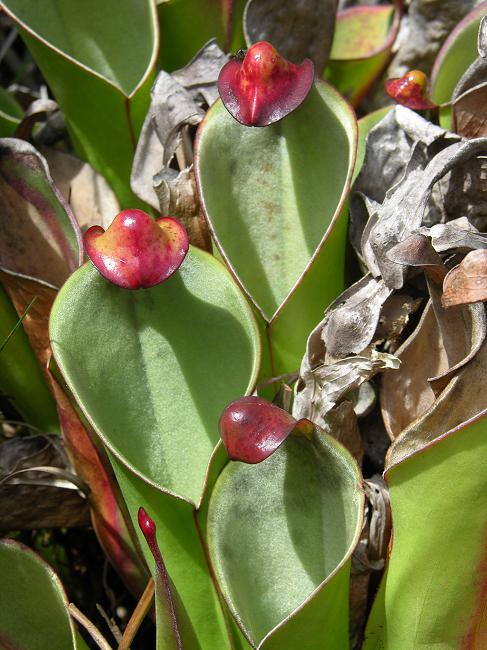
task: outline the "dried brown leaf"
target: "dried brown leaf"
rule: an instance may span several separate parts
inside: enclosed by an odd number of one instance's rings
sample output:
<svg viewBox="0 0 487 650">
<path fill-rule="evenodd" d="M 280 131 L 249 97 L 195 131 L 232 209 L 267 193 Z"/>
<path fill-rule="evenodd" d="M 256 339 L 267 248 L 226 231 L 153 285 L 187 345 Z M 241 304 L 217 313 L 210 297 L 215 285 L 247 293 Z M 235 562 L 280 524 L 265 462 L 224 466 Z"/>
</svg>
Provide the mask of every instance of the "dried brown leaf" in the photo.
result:
<svg viewBox="0 0 487 650">
<path fill-rule="evenodd" d="M 444 280 L 443 289 L 442 303 L 444 307 L 451 307 L 457 305 L 463 305 L 483 301 L 487 301 L 487 250 L 480 249 L 469 252 L 460 264 L 451 269 Z"/>
<path fill-rule="evenodd" d="M 211 238 L 206 221 L 202 215 L 192 166 L 178 173 L 167 167 L 154 177 L 154 188 L 159 200 L 161 214 L 174 216 L 182 222 L 188 232 L 190 243 L 207 251 L 211 251 Z"/>
<path fill-rule="evenodd" d="M 454 101 L 452 109 L 453 114 L 454 130 L 463 137 L 468 138 L 474 138 L 487 136 L 487 83 L 484 82 L 468 90 L 462 94 Z"/>
</svg>

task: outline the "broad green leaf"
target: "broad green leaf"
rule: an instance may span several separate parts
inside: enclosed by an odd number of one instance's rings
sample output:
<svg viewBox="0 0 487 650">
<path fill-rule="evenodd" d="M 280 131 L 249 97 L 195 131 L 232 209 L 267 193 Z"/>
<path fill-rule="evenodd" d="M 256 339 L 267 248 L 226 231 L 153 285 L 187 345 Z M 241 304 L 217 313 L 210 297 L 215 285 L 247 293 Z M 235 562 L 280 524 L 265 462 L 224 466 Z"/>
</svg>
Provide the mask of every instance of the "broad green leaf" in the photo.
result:
<svg viewBox="0 0 487 650">
<path fill-rule="evenodd" d="M 210 500 L 208 520 L 208 542 L 210 555 L 221 590 L 235 618 L 254 648 L 289 650 L 301 647 L 307 650 L 343 650 L 348 647 L 348 586 L 350 557 L 361 533 L 364 501 L 359 470 L 352 458 L 340 444 L 326 434 L 315 432 L 311 440 L 293 435 L 270 457 L 256 466 L 232 461 L 220 475 Z"/>
<path fill-rule="evenodd" d="M 334 39 L 328 67 L 325 72 L 325 78 L 356 106 L 360 103 L 361 99 L 384 68 L 390 56 L 391 49 L 398 32 L 400 15 L 398 9 L 391 6 L 383 6 L 376 5 L 352 7 L 341 11 L 337 14 Z"/>
<path fill-rule="evenodd" d="M 487 639 L 486 600 L 486 576 L 485 534 L 487 523 L 485 500 L 487 481 L 485 469 L 487 454 L 487 411 L 442 435 L 422 449 L 387 469 L 386 476 L 390 491 L 394 529 L 392 549 L 386 573 L 369 619 L 364 650 L 415 650 L 420 647 L 444 650 L 484 648 Z"/>
<path fill-rule="evenodd" d="M 438 104 L 450 102 L 456 85 L 467 68 L 478 57 L 477 39 L 480 22 L 487 11 L 487 2 L 484 1 L 470 12 L 452 31 L 442 46 L 434 64 L 431 77 L 431 99 Z M 440 110 L 440 123 L 443 128 L 451 129 L 451 111 L 448 106 Z"/>
<path fill-rule="evenodd" d="M 342 226 L 344 236 L 346 225 L 338 216 L 348 189 L 355 156 L 356 140 L 356 122 L 354 114 L 340 96 L 326 83 L 318 80 L 301 106 L 281 121 L 264 128 L 251 128 L 243 126 L 234 120 L 219 101 L 210 109 L 200 127 L 196 145 L 197 157 L 196 171 L 203 206 L 219 248 L 227 264 L 268 322 L 277 317 L 276 312 L 280 309 L 284 321 L 287 304 L 292 327 L 283 327 L 291 341 L 281 341 L 280 346 L 293 360 L 289 371 L 297 369 L 309 332 L 323 314 L 327 292 L 334 298 L 343 288 L 340 265 L 333 264 L 323 275 L 313 273 L 314 265 L 321 264 L 322 271 L 330 256 L 342 257 L 344 238 L 336 237 L 340 242 L 331 254 L 328 242 L 333 238 L 335 228 Z M 331 276 L 334 288 L 329 290 L 328 281 Z"/>
<path fill-rule="evenodd" d="M 7 91 L 0 87 L 0 137 L 9 137 L 14 135 L 15 131 L 23 116 L 23 111 L 21 107 L 17 102 Z"/>
<path fill-rule="evenodd" d="M 30 549 L 12 540 L 0 540 L 0 573 L 2 577 L 2 605 L 0 609 L 0 647 L 15 650 L 45 650 L 49 648 L 63 650 L 83 650 L 88 647 L 77 633 L 67 610 L 68 600 L 59 579 L 49 565 Z"/>
<path fill-rule="evenodd" d="M 7 0 L 2 6 L 16 22 L 24 39 L 63 112 L 79 155 L 87 160 L 106 177 L 117 194 L 122 206 L 133 207 L 137 202 L 130 190 L 130 174 L 136 140 L 150 102 L 150 93 L 158 46 L 158 35 L 156 9 L 152 0 L 86 0 L 81 3 L 76 0 L 46 0 L 41 3 L 33 3 L 29 0 Z"/>
<path fill-rule="evenodd" d="M 79 406 L 108 449 L 134 524 L 139 506 L 143 506 L 156 520 L 159 544 L 170 575 L 187 610 L 202 648 L 228 648 L 228 640 L 221 611 L 207 568 L 194 516 L 206 485 L 209 464 L 218 442 L 218 418 L 225 405 L 236 397 L 251 391 L 258 371 L 260 347 L 255 321 L 245 299 L 222 264 L 206 253 L 192 247 L 179 271 L 162 284 L 147 290 L 127 291 L 111 285 L 89 264 L 77 271 L 63 287 L 54 305 L 51 318 L 51 338 L 53 351 L 61 371 Z"/>
<path fill-rule="evenodd" d="M 241 24 L 245 0 L 170 0 L 158 4 L 158 10 L 161 39 L 161 45 L 159 57 L 159 64 L 163 70 L 170 72 L 185 66 L 208 40 L 216 38 L 220 47 L 226 51 L 235 51 L 245 45 Z"/>
</svg>

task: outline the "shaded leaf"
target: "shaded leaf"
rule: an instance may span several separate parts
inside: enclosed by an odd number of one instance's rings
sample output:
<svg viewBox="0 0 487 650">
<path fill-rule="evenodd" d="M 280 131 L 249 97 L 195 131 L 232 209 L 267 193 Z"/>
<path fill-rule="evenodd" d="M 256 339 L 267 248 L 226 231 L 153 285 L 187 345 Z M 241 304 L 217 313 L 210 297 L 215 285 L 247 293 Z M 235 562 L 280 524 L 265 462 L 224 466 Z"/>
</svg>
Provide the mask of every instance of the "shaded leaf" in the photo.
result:
<svg viewBox="0 0 487 650">
<path fill-rule="evenodd" d="M 41 369 L 34 355 L 22 326 L 19 326 L 11 337 L 0 353 L 0 389 L 27 422 L 36 426 L 43 432 L 58 431 L 59 425 L 57 419 L 54 402 L 46 386 Z M 19 317 L 2 285 L 0 285 L 0 342 L 4 342 L 18 322 Z"/>
<path fill-rule="evenodd" d="M 246 6 L 244 16 L 244 29 L 247 46 L 260 41 L 270 41 L 284 57 L 296 63 L 300 63 L 304 58 L 308 57 L 314 62 L 317 75 L 321 75 L 327 63 L 332 44 L 337 4 L 337 0 L 302 0 L 298 3 L 290 1 L 284 2 L 280 0 L 249 0 Z"/>
<path fill-rule="evenodd" d="M 87 0 L 82 6 L 75 0 L 51 0 L 44 2 L 42 11 L 33 11 L 21 0 L 9 0 L 2 5 L 19 27 L 22 36 L 61 108 L 77 151 L 81 158 L 88 160 L 96 170 L 107 176 L 123 207 L 133 207 L 134 198 L 130 190 L 129 179 L 134 146 L 149 104 L 149 90 L 152 83 L 158 45 L 158 32 L 155 5 L 151 0 L 116 0 L 100 3 L 95 0 Z M 130 43 L 130 58 L 126 56 L 127 43 Z"/>
<path fill-rule="evenodd" d="M 208 542 L 211 559 L 222 592 L 236 621 L 253 647 L 286 650 L 302 645 L 310 650 L 323 648 L 323 637 L 330 647 L 343 648 L 348 646 L 348 599 L 347 588 L 350 556 L 359 537 L 362 525 L 363 498 L 358 470 L 350 455 L 331 437 L 316 430 L 311 440 L 304 437 L 290 436 L 276 452 L 261 464 L 229 463 L 220 476 L 211 497 L 208 519 Z"/>
<path fill-rule="evenodd" d="M 460 264 L 449 271 L 444 280 L 443 287 L 442 303 L 444 307 L 451 307 L 455 305 L 460 305 L 478 302 L 487 300 L 487 250 L 473 250 L 467 254 Z"/>
<path fill-rule="evenodd" d="M 53 182 L 46 161 L 33 146 L 21 140 L 6 138 L 0 142 L 0 180 L 2 217 L 0 221 L 0 266 L 7 270 L 36 278 L 59 287 L 66 278 L 82 262 L 82 247 L 80 231 L 73 214 Z"/>
<path fill-rule="evenodd" d="M 157 540 L 155 522 L 149 517 L 144 508 L 140 507 L 138 513 L 138 520 L 139 526 L 145 538 L 153 557 L 155 565 L 154 575 L 155 589 L 156 624 L 156 650 L 182 650 L 183 646 L 190 648 L 195 648 L 199 647 L 187 616 L 166 568 Z"/>
<path fill-rule="evenodd" d="M 300 64 L 293 64 L 285 58 L 267 41 L 260 41 L 250 46 L 242 59 L 234 56 L 220 71 L 218 82 L 219 93 L 225 107 L 234 118 L 243 125 L 265 127 L 282 119 L 298 108 L 306 98 L 313 84 L 314 66 L 310 59 L 304 59 Z"/>
<path fill-rule="evenodd" d="M 46 647 L 79 650 L 88 648 L 76 633 L 67 610 L 68 601 L 60 580 L 47 563 L 25 546 L 14 540 L 0 540 L 0 570 L 2 577 L 2 587 L 8 595 L 3 601 L 0 611 L 0 641 L 5 648 L 29 648 L 29 650 L 41 650 Z"/>
<path fill-rule="evenodd" d="M 147 570 L 123 500 L 112 469 L 105 453 L 76 411 L 64 389 L 58 381 L 54 372 L 50 370 L 48 374 L 51 389 L 55 397 L 63 437 L 67 453 L 77 474 L 89 487 L 88 501 L 91 515 L 91 522 L 103 551 L 132 594 L 136 597 L 142 593 L 148 578 Z"/>
<path fill-rule="evenodd" d="M 0 137 L 10 137 L 14 135 L 16 129 L 20 123 L 23 116 L 23 111 L 21 105 L 4 89 L 0 87 Z"/>
<path fill-rule="evenodd" d="M 62 441 L 58 435 L 37 435 L 24 437 L 16 437 L 6 440 L 0 444 L 0 529 L 6 531 L 39 528 L 85 526 L 89 525 L 89 516 L 85 496 L 76 489 L 76 485 L 68 481 L 72 471 L 63 448 Z M 61 477 L 47 473 L 41 468 L 58 469 Z"/>
</svg>

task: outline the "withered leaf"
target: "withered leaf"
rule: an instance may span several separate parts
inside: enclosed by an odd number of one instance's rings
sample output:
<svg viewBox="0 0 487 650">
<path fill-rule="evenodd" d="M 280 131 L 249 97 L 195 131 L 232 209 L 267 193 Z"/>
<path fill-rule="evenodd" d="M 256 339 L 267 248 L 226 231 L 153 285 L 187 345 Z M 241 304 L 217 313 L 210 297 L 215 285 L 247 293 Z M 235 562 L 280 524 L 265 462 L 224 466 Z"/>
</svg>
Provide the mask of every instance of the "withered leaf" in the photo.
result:
<svg viewBox="0 0 487 650">
<path fill-rule="evenodd" d="M 154 176 L 154 188 L 159 200 L 161 214 L 174 216 L 182 222 L 188 232 L 190 243 L 211 252 L 211 237 L 205 220 L 201 213 L 199 200 L 192 165 L 178 173 L 174 169 L 166 168 Z"/>
<path fill-rule="evenodd" d="M 382 307 L 393 291 L 385 285 L 381 278 L 375 278 L 370 275 L 366 275 L 342 293 L 337 299 L 327 310 L 321 325 L 321 336 L 326 346 L 327 352 L 334 357 L 344 357 L 362 352 L 372 341 L 378 324 Z"/>
<path fill-rule="evenodd" d="M 26 140 L 31 140 L 32 136 L 32 130 L 35 124 L 40 121 L 46 121 L 47 117 L 54 112 L 59 109 L 58 105 L 55 101 L 45 98 L 41 98 L 32 102 L 26 110 L 22 119 L 15 132 L 15 137 Z"/>
<path fill-rule="evenodd" d="M 409 321 L 410 315 L 417 311 L 423 301 L 423 298 L 413 298 L 408 295 L 396 292 L 389 296 L 382 308 L 378 324 L 374 336 L 373 344 L 383 344 L 383 349 L 389 353 L 393 353 L 397 347 L 397 342 L 404 329 Z"/>
<path fill-rule="evenodd" d="M 309 370 L 306 363 L 300 372 L 300 376 L 296 385 L 295 398 L 293 406 L 293 415 L 296 419 L 307 418 L 322 427 L 325 426 L 327 413 L 333 408 L 352 390 L 358 387 L 379 372 L 387 368 L 396 369 L 400 366 L 399 360 L 395 357 L 386 353 L 381 353 L 373 349 L 369 349 L 356 356 L 345 358 L 330 364 L 323 364 Z"/>
<path fill-rule="evenodd" d="M 484 16 L 481 21 L 480 24 L 478 36 L 478 51 L 480 56 L 484 58 L 487 57 L 487 16 Z"/>
<path fill-rule="evenodd" d="M 301 63 L 304 58 L 309 58 L 314 62 L 317 76 L 321 75 L 327 63 L 332 44 L 338 0 L 248 0 L 244 15 L 244 29 L 247 46 L 262 40 L 272 42 L 281 55 L 295 63 Z"/>
<path fill-rule="evenodd" d="M 416 329 L 400 348 L 395 353 L 401 361 L 401 368 L 393 373 L 385 372 L 382 378 L 380 398 L 384 423 L 391 438 L 395 438 L 400 432 L 426 413 L 434 403 L 437 395 L 453 377 L 474 361 L 484 342 L 486 334 L 486 324 L 485 313 L 482 306 L 478 305 L 457 308 L 450 315 L 439 303 L 440 289 L 431 283 L 429 285 L 433 300 L 427 306 Z"/>
<path fill-rule="evenodd" d="M 421 233 L 417 232 L 412 234 L 389 250 L 387 255 L 390 260 L 398 264 L 406 266 L 422 268 L 431 279 L 440 284 L 447 272 L 440 255 L 436 251 L 431 242 L 431 238 Z"/>
<path fill-rule="evenodd" d="M 442 303 L 444 307 L 451 307 L 455 305 L 463 305 L 487 300 L 487 250 L 483 249 L 470 251 L 460 264 L 451 269 L 444 280 L 443 288 Z"/>
<path fill-rule="evenodd" d="M 151 103 L 141 131 L 135 154 L 131 176 L 131 187 L 135 194 L 157 210 L 159 206 L 158 198 L 153 186 L 154 176 L 167 167 L 182 141 L 182 131 L 184 127 L 199 124 L 205 113 L 202 105 L 213 101 L 217 96 L 216 83 L 221 66 L 229 59 L 220 49 L 213 39 L 201 49 L 187 66 L 171 74 L 161 71 L 158 75 L 151 91 Z M 191 164 L 192 160 L 186 160 L 184 167 Z"/>
<path fill-rule="evenodd" d="M 445 223 L 435 224 L 430 228 L 422 227 L 417 231 L 431 238 L 432 247 L 439 253 L 449 252 L 452 253 L 465 253 L 472 249 L 483 248 L 487 248 L 487 234 L 479 232 L 471 222 L 465 217 L 461 217 Z"/>
<path fill-rule="evenodd" d="M 352 244 L 358 254 L 362 255 L 362 240 L 364 228 L 369 217 L 376 213 L 379 205 L 384 202 L 387 193 L 404 180 L 408 168 L 423 169 L 438 151 L 459 140 L 458 136 L 450 133 L 426 120 L 413 111 L 401 106 L 396 106 L 370 132 L 367 138 L 365 158 L 361 171 L 354 185 L 350 209 L 350 233 Z"/>
<path fill-rule="evenodd" d="M 453 114 L 454 128 L 457 133 L 463 137 L 468 138 L 474 138 L 487 136 L 487 83 L 484 82 L 468 90 L 462 94 L 454 101 L 452 109 Z M 484 72 L 487 72 L 487 68 Z"/>
<path fill-rule="evenodd" d="M 388 195 L 374 217 L 369 220 L 362 237 L 362 251 L 368 267 L 376 277 L 381 275 L 387 286 L 398 289 L 403 286 L 407 269 L 391 261 L 388 256 L 388 251 L 422 225 L 433 186 L 458 165 L 487 152 L 487 138 L 481 138 L 453 144 L 439 152 L 429 163 L 425 169 L 409 169 L 405 180 Z"/>
</svg>

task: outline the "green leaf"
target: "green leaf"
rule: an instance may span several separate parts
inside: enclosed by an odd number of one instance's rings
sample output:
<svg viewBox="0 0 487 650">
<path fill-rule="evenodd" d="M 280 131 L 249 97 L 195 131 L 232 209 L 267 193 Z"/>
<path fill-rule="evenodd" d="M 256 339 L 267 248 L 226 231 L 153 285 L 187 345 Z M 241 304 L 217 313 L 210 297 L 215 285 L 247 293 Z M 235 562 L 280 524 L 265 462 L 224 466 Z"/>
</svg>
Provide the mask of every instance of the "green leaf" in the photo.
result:
<svg viewBox="0 0 487 650">
<path fill-rule="evenodd" d="M 210 501 L 208 520 L 208 542 L 211 559 L 221 590 L 235 618 L 254 648 L 289 650 L 296 648 L 342 650 L 348 647 L 348 586 L 350 557 L 361 533 L 364 501 L 359 470 L 352 458 L 340 444 L 324 433 L 315 432 L 311 440 L 293 435 L 268 459 L 254 466 L 231 461 L 218 479 Z"/>
<path fill-rule="evenodd" d="M 487 624 L 485 617 L 487 567 L 485 551 L 485 534 L 487 523 L 485 500 L 487 481 L 485 462 L 487 455 L 487 411 L 446 433 L 385 472 L 389 486 L 394 526 L 393 546 L 387 569 L 367 626 L 365 650 L 412 650 L 420 647 L 444 649 L 485 647 Z"/>
<path fill-rule="evenodd" d="M 0 647 L 18 650 L 43 650 L 47 648 L 69 650 L 83 650 L 87 647 L 76 631 L 67 610 L 68 601 L 58 577 L 50 567 L 35 553 L 26 547 L 12 540 L 0 540 L 0 573 L 2 577 L 2 606 L 0 610 Z"/>
<path fill-rule="evenodd" d="M 21 107 L 13 97 L 4 89 L 0 87 L 0 137 L 6 137 L 13 136 L 17 127 L 20 123 L 23 116 L 23 111 Z"/>
<path fill-rule="evenodd" d="M 477 39 L 480 22 L 487 10 L 487 2 L 484 1 L 470 12 L 452 31 L 444 43 L 437 56 L 431 75 L 431 99 L 438 104 L 450 102 L 454 89 L 461 77 L 468 67 L 478 57 Z M 451 111 L 449 107 L 440 109 L 440 123 L 443 128 L 451 129 Z"/>
<path fill-rule="evenodd" d="M 373 5 L 352 7 L 338 12 L 333 43 L 328 67 L 325 73 L 325 78 L 339 90 L 356 107 L 376 78 L 380 75 L 390 56 L 391 49 L 399 30 L 400 13 L 397 7 Z"/>
<path fill-rule="evenodd" d="M 9 399 L 26 421 L 44 431 L 58 431 L 59 427 L 55 405 L 51 395 L 44 380 L 41 369 L 30 346 L 22 325 L 18 327 L 6 343 L 7 338 L 19 322 L 19 318 L 5 290 L 0 284 L 0 344 L 5 344 L 0 353 L 0 389 Z"/>
<path fill-rule="evenodd" d="M 150 102 L 150 93 L 158 46 L 158 35 L 156 10 L 152 0 L 90 0 L 80 3 L 75 0 L 47 0 L 41 3 L 33 3 L 28 0 L 8 0 L 2 6 L 20 27 L 20 32 L 61 108 L 79 155 L 87 160 L 106 177 L 118 195 L 123 207 L 133 207 L 137 202 L 130 190 L 130 172 L 137 137 Z"/>
<path fill-rule="evenodd" d="M 219 45 L 224 51 L 235 50 L 245 46 L 241 24 L 245 0 L 172 0 L 159 3 L 158 10 L 161 39 L 161 47 L 159 57 L 160 67 L 164 70 L 170 72 L 185 66 L 205 43 L 212 38 L 216 38 Z"/>
<path fill-rule="evenodd" d="M 200 126 L 196 147 L 196 172 L 203 206 L 219 248 L 229 267 L 258 307 L 267 323 L 280 317 L 283 326 L 275 325 L 276 345 L 287 358 L 282 363 L 284 370 L 297 370 L 308 333 L 320 318 L 328 297 L 333 298 L 344 288 L 342 276 L 346 219 L 338 217 L 349 186 L 356 150 L 356 121 L 353 112 L 332 87 L 318 80 L 302 105 L 283 120 L 264 128 L 251 128 L 240 125 L 227 112 L 220 101 L 215 103 Z M 319 272 L 314 273 L 314 266 L 319 266 Z"/>
<path fill-rule="evenodd" d="M 178 272 L 162 284 L 146 290 L 127 291 L 110 284 L 89 264 L 77 271 L 63 287 L 53 307 L 51 318 L 52 348 L 60 369 L 81 409 L 110 452 L 115 471 L 135 525 L 139 505 L 152 514 L 157 526 L 158 540 L 168 571 L 187 610 L 202 648 L 227 648 L 229 644 L 219 603 L 208 572 L 194 514 L 201 501 L 212 456 L 218 453 L 218 418 L 225 405 L 236 397 L 251 391 L 258 371 L 260 347 L 255 320 L 243 296 L 222 264 L 206 253 L 192 247 Z"/>
</svg>

